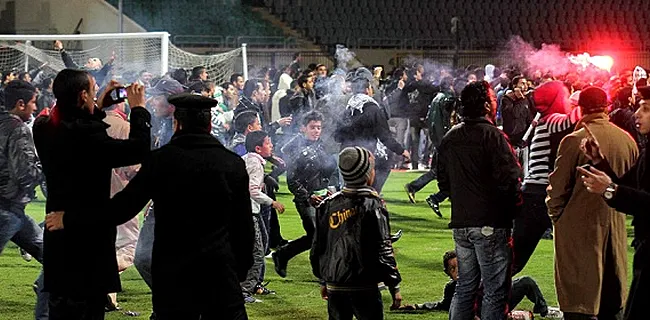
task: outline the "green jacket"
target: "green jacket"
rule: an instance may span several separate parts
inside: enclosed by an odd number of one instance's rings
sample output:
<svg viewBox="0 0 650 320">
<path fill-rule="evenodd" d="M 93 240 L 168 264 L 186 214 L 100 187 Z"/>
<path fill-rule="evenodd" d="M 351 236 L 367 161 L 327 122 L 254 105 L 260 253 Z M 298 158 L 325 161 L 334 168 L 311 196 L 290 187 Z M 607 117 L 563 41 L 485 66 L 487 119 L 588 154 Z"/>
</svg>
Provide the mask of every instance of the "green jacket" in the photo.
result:
<svg viewBox="0 0 650 320">
<path fill-rule="evenodd" d="M 456 119 L 457 115 L 457 106 L 459 106 L 458 99 L 450 92 L 440 91 L 434 98 L 431 103 L 427 116 L 427 123 L 429 131 L 429 135 L 433 145 L 436 149 L 440 144 L 444 136 L 447 132 L 454 124 L 460 122 Z"/>
</svg>

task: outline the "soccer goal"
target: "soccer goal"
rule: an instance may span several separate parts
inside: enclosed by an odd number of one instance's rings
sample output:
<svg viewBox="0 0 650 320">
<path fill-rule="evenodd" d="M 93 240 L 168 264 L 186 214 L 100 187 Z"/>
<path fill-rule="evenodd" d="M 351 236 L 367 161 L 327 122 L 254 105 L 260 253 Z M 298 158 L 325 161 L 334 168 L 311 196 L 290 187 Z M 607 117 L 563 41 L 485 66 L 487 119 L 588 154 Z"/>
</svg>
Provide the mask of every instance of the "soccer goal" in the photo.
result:
<svg viewBox="0 0 650 320">
<path fill-rule="evenodd" d="M 99 58 L 104 64 L 114 56 L 113 69 L 113 77 L 117 79 L 127 79 L 136 75 L 141 71 L 147 71 L 155 75 L 163 75 L 170 71 L 181 68 L 188 70 L 196 66 L 205 66 L 210 76 L 211 80 L 220 83 L 228 80 L 229 76 L 237 70 L 241 70 L 247 75 L 246 45 L 237 49 L 214 55 L 198 55 L 182 50 L 169 42 L 169 34 L 165 32 L 90 34 L 68 35 L 0 35 L 0 70 L 10 70 L 15 69 L 27 71 L 45 64 L 47 69 L 57 72 L 65 68 L 60 54 L 53 46 L 55 40 L 62 41 L 64 48 L 76 64 L 82 66 L 91 58 Z M 240 56 L 242 60 L 242 66 L 234 65 Z"/>
</svg>

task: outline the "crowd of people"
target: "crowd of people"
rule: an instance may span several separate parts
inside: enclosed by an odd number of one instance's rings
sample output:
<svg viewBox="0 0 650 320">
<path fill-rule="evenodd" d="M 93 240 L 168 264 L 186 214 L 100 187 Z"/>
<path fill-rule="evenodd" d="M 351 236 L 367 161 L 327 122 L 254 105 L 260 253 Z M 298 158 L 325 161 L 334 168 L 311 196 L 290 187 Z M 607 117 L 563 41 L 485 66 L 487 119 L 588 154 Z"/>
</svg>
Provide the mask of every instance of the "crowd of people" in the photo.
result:
<svg viewBox="0 0 650 320">
<path fill-rule="evenodd" d="M 469 66 L 462 70 L 431 68 L 421 62 L 397 67 L 386 76 L 382 66 L 328 69 L 325 65 L 302 66 L 300 55 L 276 72 L 266 67 L 249 80 L 235 72 L 225 84 L 213 83 L 205 66 L 176 70 L 158 78 L 142 70 L 125 85 L 112 80 L 111 64 L 92 57 L 80 68 L 57 41 L 55 45 L 68 69 L 49 76 L 40 68 L 31 73 L 2 72 L 0 123 L 0 249 L 10 240 L 44 266 L 36 284 L 36 319 L 103 319 L 104 312 L 119 308 L 115 294 L 121 290 L 119 274 L 133 264 L 152 291 L 153 319 L 247 319 L 245 304 L 262 302 L 264 295 L 276 294 L 265 280 L 267 255 L 279 277 L 288 277 L 291 258 L 309 250 L 313 274 L 320 280 L 322 297 L 328 301 L 329 319 L 383 319 L 380 288 L 387 287 L 394 310 L 448 310 L 452 319 L 506 319 L 525 295 L 534 303 L 535 314 L 566 319 L 643 319 L 642 302 L 649 288 L 647 273 L 649 224 L 643 213 L 650 198 L 645 169 L 646 136 L 650 130 L 650 91 L 643 68 L 614 73 L 582 65 L 567 73 L 523 69 L 519 66 Z M 442 302 L 403 305 L 393 244 L 402 234 L 390 232 L 390 216 L 380 193 L 392 169 L 421 169 L 426 173 L 405 186 L 406 196 L 415 204 L 417 192 L 436 179 L 440 191 L 425 198 L 434 213 L 443 218 L 439 204 L 449 198 L 455 250 L 445 253 L 443 261 L 451 281 L 446 285 Z M 555 246 L 555 283 L 560 309 L 549 307 L 532 277 L 512 278 L 522 271 L 542 238 L 552 238 Z M 305 233 L 294 241 L 283 238 L 278 216 L 289 204 L 279 202 L 275 196 L 284 173 Z M 24 212 L 40 184 L 47 201 L 45 223 L 40 226 Z M 634 216 L 634 257 L 632 286 L 628 292 L 625 214 Z M 136 215 L 145 208 L 145 220 L 140 227 Z M 77 253 L 84 252 L 86 264 L 76 263 Z M 185 211 L 195 217 L 178 219 Z"/>
</svg>

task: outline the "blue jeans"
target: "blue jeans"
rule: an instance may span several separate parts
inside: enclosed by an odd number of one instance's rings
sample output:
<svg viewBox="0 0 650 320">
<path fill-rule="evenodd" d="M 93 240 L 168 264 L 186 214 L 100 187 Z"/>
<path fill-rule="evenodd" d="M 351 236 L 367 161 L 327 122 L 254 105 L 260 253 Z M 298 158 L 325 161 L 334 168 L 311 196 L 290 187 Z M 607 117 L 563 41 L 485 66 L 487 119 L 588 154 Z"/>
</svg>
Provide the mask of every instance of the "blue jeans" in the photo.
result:
<svg viewBox="0 0 650 320">
<path fill-rule="evenodd" d="M 152 254 L 154 238 L 155 217 L 154 213 L 153 204 L 149 210 L 147 215 L 140 230 L 134 258 L 134 265 L 141 276 L 150 289 L 152 288 L 152 277 L 151 272 Z"/>
<path fill-rule="evenodd" d="M 17 208 L 11 211 L 0 209 L 0 254 L 10 240 L 31 255 L 41 264 L 43 260 L 43 231 L 33 219 L 25 214 L 23 209 Z M 37 297 L 35 312 L 35 318 L 38 320 L 48 318 L 48 305 L 49 295 L 43 291 L 43 273 L 41 273 L 37 279 L 34 287 Z"/>
<path fill-rule="evenodd" d="M 510 229 L 496 229 L 489 227 L 477 228 L 467 228 L 453 229 L 453 235 L 456 247 L 458 266 L 458 280 L 449 315 L 449 320 L 474 320 L 474 306 L 481 279 L 483 279 L 484 293 L 480 318 L 484 320 L 506 320 L 507 307 L 511 285 L 511 273 L 512 251 L 508 243 L 510 233 Z"/>
</svg>

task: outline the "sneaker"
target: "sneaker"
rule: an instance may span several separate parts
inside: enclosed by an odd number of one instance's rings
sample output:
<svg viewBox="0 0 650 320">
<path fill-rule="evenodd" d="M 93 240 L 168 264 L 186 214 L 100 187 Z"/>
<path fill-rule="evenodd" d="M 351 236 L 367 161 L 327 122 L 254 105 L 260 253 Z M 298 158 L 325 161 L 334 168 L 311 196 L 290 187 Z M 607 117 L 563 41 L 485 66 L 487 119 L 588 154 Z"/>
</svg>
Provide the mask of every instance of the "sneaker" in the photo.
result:
<svg viewBox="0 0 650 320">
<path fill-rule="evenodd" d="M 21 248 L 20 249 L 20 253 L 22 258 L 27 262 L 28 262 L 32 261 L 33 257 L 32 255 L 31 255 Z"/>
<path fill-rule="evenodd" d="M 395 243 L 402 237 L 403 233 L 403 231 L 401 229 L 396 232 L 396 233 L 391 236 L 391 243 Z"/>
<path fill-rule="evenodd" d="M 426 200 L 427 203 L 438 217 L 443 218 L 443 217 L 439 208 L 439 204 L 435 198 L 431 194 Z"/>
<path fill-rule="evenodd" d="M 266 284 L 260 284 L 256 285 L 255 290 L 255 294 L 260 295 L 272 295 L 276 294 L 276 292 L 267 288 L 266 285 L 268 285 L 268 281 Z"/>
<path fill-rule="evenodd" d="M 564 318 L 563 316 L 563 312 L 558 308 L 556 307 L 548 307 L 548 313 L 544 316 L 548 319 L 556 320 L 560 320 Z"/>
<path fill-rule="evenodd" d="M 553 240 L 553 230 L 552 228 L 548 228 L 544 233 L 541 238 L 547 240 Z"/>
<path fill-rule="evenodd" d="M 404 187 L 404 189 L 406 192 L 410 202 L 414 204 L 416 203 L 415 192 L 411 190 L 410 184 L 407 183 Z"/>
<path fill-rule="evenodd" d="M 245 303 L 259 303 L 263 301 L 258 299 L 257 299 L 251 296 L 245 296 L 244 299 Z"/>
<path fill-rule="evenodd" d="M 278 251 L 272 253 L 272 259 L 274 263 L 274 268 L 276 272 L 280 277 L 285 278 L 287 274 L 286 268 L 287 266 L 287 262 L 285 261 L 281 261 Z"/>
<path fill-rule="evenodd" d="M 425 171 L 429 169 L 430 168 L 426 167 L 428 166 L 422 163 L 419 163 L 418 166 L 418 170 L 421 171 Z"/>
</svg>

